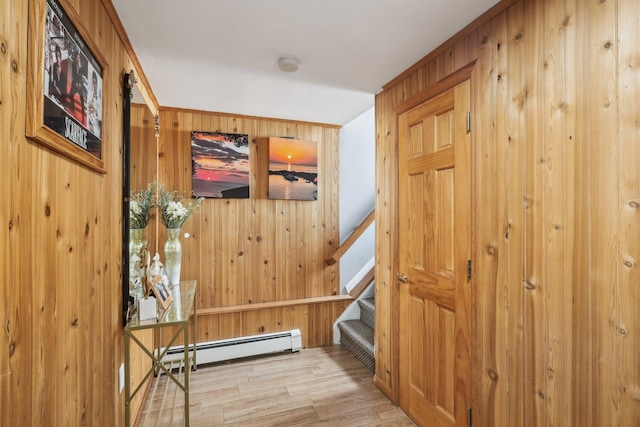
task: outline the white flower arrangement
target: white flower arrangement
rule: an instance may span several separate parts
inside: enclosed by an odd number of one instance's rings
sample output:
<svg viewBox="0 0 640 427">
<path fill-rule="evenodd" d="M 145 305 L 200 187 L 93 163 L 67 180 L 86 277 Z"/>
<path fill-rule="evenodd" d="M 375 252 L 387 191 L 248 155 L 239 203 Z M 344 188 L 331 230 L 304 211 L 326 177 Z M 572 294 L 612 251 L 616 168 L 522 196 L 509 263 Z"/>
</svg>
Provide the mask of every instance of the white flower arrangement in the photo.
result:
<svg viewBox="0 0 640 427">
<path fill-rule="evenodd" d="M 155 186 L 150 184 L 146 190 L 142 190 L 137 193 L 134 193 L 131 198 L 129 204 L 129 224 L 130 228 L 142 229 L 146 227 L 151 217 L 151 211 L 155 206 Z"/>
<path fill-rule="evenodd" d="M 198 197 L 191 201 L 188 206 L 185 207 L 176 192 L 168 192 L 164 186 L 159 185 L 158 196 L 158 205 L 160 213 L 160 217 L 162 222 L 166 228 L 180 228 L 199 204 L 205 199 L 202 197 Z"/>
</svg>

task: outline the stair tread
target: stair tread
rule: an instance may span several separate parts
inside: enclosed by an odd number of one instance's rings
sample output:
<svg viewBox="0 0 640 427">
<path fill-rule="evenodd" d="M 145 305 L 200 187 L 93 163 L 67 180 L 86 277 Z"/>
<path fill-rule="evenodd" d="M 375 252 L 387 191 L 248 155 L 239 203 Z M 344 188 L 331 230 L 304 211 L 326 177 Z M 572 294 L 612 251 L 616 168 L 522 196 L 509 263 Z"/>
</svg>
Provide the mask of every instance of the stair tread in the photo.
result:
<svg viewBox="0 0 640 427">
<path fill-rule="evenodd" d="M 375 302 L 374 298 L 364 298 L 358 300 L 358 305 L 360 309 L 360 320 L 364 322 L 368 326 L 373 329 L 375 329 Z"/>
<path fill-rule="evenodd" d="M 363 298 L 358 300 L 358 304 L 362 307 L 365 306 L 373 310 L 375 309 L 375 299 L 373 298 Z"/>
<path fill-rule="evenodd" d="M 353 319 L 351 320 L 347 320 L 339 323 L 338 326 L 343 333 L 353 336 L 358 337 L 358 341 L 364 345 L 368 348 L 373 352 L 374 344 L 374 330 L 368 326 L 363 322 L 357 319 Z"/>
<path fill-rule="evenodd" d="M 341 344 L 370 371 L 375 374 L 374 331 L 362 321 L 357 319 L 343 321 L 338 324 L 341 334 Z"/>
</svg>

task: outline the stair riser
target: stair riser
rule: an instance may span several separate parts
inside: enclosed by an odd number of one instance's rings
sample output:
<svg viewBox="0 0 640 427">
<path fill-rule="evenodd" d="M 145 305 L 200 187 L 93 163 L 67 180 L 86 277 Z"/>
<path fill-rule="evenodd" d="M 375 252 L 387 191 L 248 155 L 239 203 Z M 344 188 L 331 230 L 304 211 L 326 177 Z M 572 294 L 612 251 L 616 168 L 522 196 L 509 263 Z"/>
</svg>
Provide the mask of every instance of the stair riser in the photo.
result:
<svg viewBox="0 0 640 427">
<path fill-rule="evenodd" d="M 375 312 L 374 305 L 363 301 L 358 301 L 360 309 L 360 320 L 368 326 L 373 329 L 375 325 Z"/>
<path fill-rule="evenodd" d="M 373 352 L 363 348 L 358 342 L 358 341 L 346 334 L 341 336 L 341 344 L 358 360 L 372 373 L 375 373 L 375 360 Z"/>
<path fill-rule="evenodd" d="M 358 300 L 358 305 L 360 309 L 360 320 L 349 320 L 338 323 L 338 326 L 340 330 L 341 344 L 358 360 L 371 372 L 375 373 L 374 334 L 373 330 L 375 323 L 375 303 L 373 298 L 367 299 Z"/>
</svg>

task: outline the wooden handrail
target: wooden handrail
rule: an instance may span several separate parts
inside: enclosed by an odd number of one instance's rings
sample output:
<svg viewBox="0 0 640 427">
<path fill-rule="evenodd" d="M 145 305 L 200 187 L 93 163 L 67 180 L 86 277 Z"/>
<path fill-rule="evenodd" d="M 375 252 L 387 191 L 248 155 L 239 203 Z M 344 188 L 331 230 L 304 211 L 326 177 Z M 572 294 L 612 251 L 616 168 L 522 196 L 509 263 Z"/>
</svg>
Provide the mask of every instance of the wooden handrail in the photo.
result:
<svg viewBox="0 0 640 427">
<path fill-rule="evenodd" d="M 375 278 L 375 266 L 373 266 L 367 273 L 353 289 L 348 293 L 356 301 L 359 297 L 367 288 Z"/>
<path fill-rule="evenodd" d="M 335 295 L 304 298 L 299 299 L 247 304 L 234 305 L 201 309 L 197 310 L 197 316 L 205 316 L 225 314 L 241 312 L 289 307 L 301 305 L 324 304 L 338 302 L 350 302 L 354 299 L 351 295 L 347 294 L 345 295 Z"/>
<path fill-rule="evenodd" d="M 339 246 L 331 257 L 325 260 L 326 265 L 332 265 L 338 262 L 339 260 L 346 252 L 358 239 L 375 219 L 375 208 L 369 214 L 356 228 L 346 240 Z"/>
</svg>

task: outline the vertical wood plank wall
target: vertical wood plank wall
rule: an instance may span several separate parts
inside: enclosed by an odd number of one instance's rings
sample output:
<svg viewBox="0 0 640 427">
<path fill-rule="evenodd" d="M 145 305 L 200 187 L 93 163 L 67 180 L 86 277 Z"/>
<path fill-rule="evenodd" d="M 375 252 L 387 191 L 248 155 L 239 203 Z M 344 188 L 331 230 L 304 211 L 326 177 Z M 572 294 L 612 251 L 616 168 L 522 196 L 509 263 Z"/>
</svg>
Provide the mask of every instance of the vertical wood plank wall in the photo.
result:
<svg viewBox="0 0 640 427">
<path fill-rule="evenodd" d="M 211 131 L 248 134 L 250 143 L 250 199 L 206 199 L 184 225 L 181 236 L 189 232 L 190 238 L 181 237 L 183 249 L 182 279 L 198 280 L 198 342 L 288 330 L 300 328 L 304 348 L 332 344 L 332 324 L 346 306 L 344 301 L 329 302 L 254 310 L 248 305 L 335 295 L 339 294 L 339 279 L 337 266 L 326 266 L 323 260 L 330 255 L 339 242 L 338 217 L 338 180 L 339 126 L 327 125 L 175 109 L 160 109 L 159 180 L 169 188 L 187 196 L 192 192 L 190 131 Z M 268 146 L 264 137 L 283 136 L 318 142 L 319 181 L 317 201 L 298 201 L 268 200 L 267 195 L 268 165 Z M 159 232 L 159 252 L 162 253 L 165 231 L 160 223 Z M 214 311 L 225 307 L 230 311 L 223 313 Z"/>
<path fill-rule="evenodd" d="M 554 425 L 599 426 L 640 426 L 640 267 L 640 101 L 640 39 L 637 32 L 640 4 L 635 0 L 505 0 L 390 83 L 376 98 L 377 155 L 376 246 L 376 383 L 389 395 L 397 399 L 397 286 L 395 277 L 397 262 L 397 208 L 397 128 L 393 108 L 472 60 L 477 60 L 473 74 L 474 220 L 473 328 L 475 332 L 474 359 L 473 425 L 491 426 Z"/>
<path fill-rule="evenodd" d="M 0 424 L 9 426 L 28 425 L 67 426 L 114 426 L 123 424 L 123 398 L 118 393 L 118 369 L 123 360 L 121 303 L 121 258 L 122 76 L 130 59 L 105 9 L 99 0 L 74 0 L 70 3 L 109 64 L 103 81 L 104 119 L 102 152 L 107 173 L 102 175 L 25 138 L 25 106 L 27 71 L 27 28 L 29 2 L 20 0 L 0 1 L 0 179 L 3 191 L 0 200 L 0 325 Z"/>
<path fill-rule="evenodd" d="M 475 58 L 473 139 L 475 146 L 474 326 L 475 332 L 474 425 L 638 425 L 640 418 L 640 317 L 639 302 L 640 216 L 640 117 L 640 43 L 636 34 L 640 7 L 636 0 L 520 0 L 500 3 L 503 11 L 485 16 L 388 85 L 376 98 L 378 196 L 376 202 L 377 384 L 392 397 L 397 389 L 396 271 L 397 249 L 397 133 L 394 107 Z M 120 315 L 121 145 L 121 77 L 131 62 L 100 0 L 72 0 L 72 5 L 107 60 L 103 154 L 108 174 L 99 175 L 25 138 L 28 1 L 8 0 L 0 4 L 0 181 L 6 191 L 0 201 L 0 325 L 0 413 L 8 425 L 121 425 L 123 402 L 118 392 L 117 371 L 122 361 L 122 336 Z M 321 171 L 335 186 L 325 185 L 316 212 L 303 202 L 208 200 L 186 225 L 184 276 L 200 281 L 199 308 L 328 295 L 338 291 L 338 272 L 321 264 L 337 241 L 337 129 L 321 125 L 194 112 L 162 110 L 159 180 L 181 191 L 190 191 L 189 130 L 212 130 L 249 133 L 250 138 L 287 135 L 319 141 Z M 343 302 L 214 315 L 199 320 L 199 341 L 300 327 L 307 346 L 326 344 L 331 332 L 328 321 Z M 252 154 L 261 157 L 260 147 L 252 145 Z"/>
<path fill-rule="evenodd" d="M 130 156 L 130 190 L 132 194 L 146 189 L 149 183 L 158 180 L 158 163 L 157 158 L 158 146 L 158 142 L 155 136 L 155 120 L 153 114 L 147 105 L 143 104 L 131 104 L 130 125 L 130 137 L 131 141 Z M 158 220 L 155 209 L 153 210 L 150 221 L 145 230 L 145 237 L 149 244 L 149 251 L 154 253 L 157 249 L 157 224 Z"/>
<path fill-rule="evenodd" d="M 157 139 L 155 135 L 155 124 L 153 114 L 146 104 L 131 104 L 130 115 L 130 192 L 134 194 L 147 188 L 148 183 L 157 180 L 157 162 L 149 161 L 149 157 L 154 157 L 157 152 Z M 130 350 L 130 369 L 131 383 L 134 388 L 143 380 L 151 365 L 149 358 L 139 346 L 132 343 Z M 157 239 L 157 216 L 154 212 L 145 230 L 145 238 L 149 245 L 150 251 L 155 251 Z M 142 406 L 145 400 L 147 388 L 143 388 L 134 398 L 130 404 L 132 421 L 142 414 Z M 153 330 L 140 330 L 135 332 L 136 338 L 148 348 L 153 348 Z M 149 379 L 144 387 L 149 387 Z"/>
</svg>

